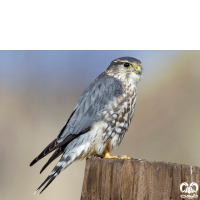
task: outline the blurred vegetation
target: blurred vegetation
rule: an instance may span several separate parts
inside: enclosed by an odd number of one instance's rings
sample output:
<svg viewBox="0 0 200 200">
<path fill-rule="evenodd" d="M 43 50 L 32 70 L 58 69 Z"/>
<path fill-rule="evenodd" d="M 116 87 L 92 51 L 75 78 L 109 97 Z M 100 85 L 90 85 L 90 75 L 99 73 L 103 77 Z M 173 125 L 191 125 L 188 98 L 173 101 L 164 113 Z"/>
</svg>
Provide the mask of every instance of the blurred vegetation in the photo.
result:
<svg viewBox="0 0 200 200">
<path fill-rule="evenodd" d="M 0 146 L 0 166 L 1 170 L 0 193 L 0 199 L 7 200 L 13 199 L 25 200 L 37 199 L 32 195 L 34 191 L 43 181 L 52 169 L 57 161 L 52 164 L 39 176 L 40 170 L 49 157 L 45 158 L 31 168 L 29 167 L 29 163 L 38 155 L 45 146 L 55 138 L 70 114 L 83 91 L 95 77 L 95 75 L 91 75 L 82 60 L 78 60 L 83 63 L 81 66 L 87 73 L 82 75 L 83 69 L 76 68 L 77 75 L 72 73 L 70 81 L 70 72 L 66 73 L 66 77 L 58 75 L 45 77 L 45 72 L 41 75 L 32 71 L 26 72 L 29 70 L 28 66 L 32 61 L 28 52 L 22 59 L 23 67 L 10 69 L 23 79 L 19 86 L 15 85 L 14 79 L 10 85 L 5 81 L 6 74 L 0 74 L 0 81 L 0 119 L 1 123 L 0 130 L 1 137 Z M 148 63 L 151 63 L 151 58 L 145 59 L 145 64 L 147 69 L 141 82 L 138 86 L 138 94 L 135 113 L 129 130 L 126 134 L 120 147 L 111 154 L 121 155 L 126 154 L 132 157 L 137 158 L 146 159 L 152 161 L 165 161 L 196 166 L 200 166 L 200 161 L 199 157 L 200 147 L 199 143 L 200 139 L 200 108 L 199 104 L 200 100 L 200 51 L 184 51 L 172 52 L 172 57 L 166 56 L 168 52 L 155 51 L 150 53 L 153 55 L 155 66 L 148 68 Z M 74 163 L 61 173 L 43 194 L 38 198 L 42 200 L 49 200 L 58 199 L 62 200 L 71 199 L 79 199 L 80 195 L 84 172 L 85 161 Z M 105 70 L 111 60 L 121 56 L 111 57 L 107 65 L 102 66 L 101 70 L 97 68 L 97 72 Z M 29 76 L 25 77 L 27 73 L 34 74 L 30 83 Z M 43 77 L 48 80 L 45 84 L 41 81 Z M 64 86 L 59 88 L 58 81 Z M 63 69 L 63 73 L 69 69 Z M 99 56 L 97 51 L 94 55 Z M 163 59 L 160 58 L 162 53 Z M 81 52 L 85 55 L 85 51 Z M 71 62 L 70 66 L 74 66 Z M 54 70 L 56 74 L 56 67 Z M 142 58 L 142 52 L 140 52 Z"/>
</svg>

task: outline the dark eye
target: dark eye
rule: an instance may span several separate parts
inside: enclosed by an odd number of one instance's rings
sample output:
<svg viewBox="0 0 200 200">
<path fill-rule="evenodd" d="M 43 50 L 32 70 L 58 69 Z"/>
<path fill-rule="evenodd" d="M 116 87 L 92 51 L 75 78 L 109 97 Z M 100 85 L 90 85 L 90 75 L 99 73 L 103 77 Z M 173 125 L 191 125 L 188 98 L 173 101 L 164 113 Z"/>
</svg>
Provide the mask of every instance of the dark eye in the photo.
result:
<svg viewBox="0 0 200 200">
<path fill-rule="evenodd" d="M 129 67 L 131 65 L 128 63 L 124 63 L 124 67 Z"/>
</svg>

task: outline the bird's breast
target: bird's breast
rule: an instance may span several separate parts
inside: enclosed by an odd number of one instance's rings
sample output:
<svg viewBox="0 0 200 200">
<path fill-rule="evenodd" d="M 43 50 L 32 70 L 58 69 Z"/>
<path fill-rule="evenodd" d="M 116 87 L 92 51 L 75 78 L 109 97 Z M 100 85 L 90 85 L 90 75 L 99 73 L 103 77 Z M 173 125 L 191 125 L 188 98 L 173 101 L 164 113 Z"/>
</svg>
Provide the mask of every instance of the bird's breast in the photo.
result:
<svg viewBox="0 0 200 200">
<path fill-rule="evenodd" d="M 104 151 L 106 147 L 109 151 L 118 146 L 121 142 L 123 138 L 126 131 L 127 131 L 134 113 L 137 93 L 136 92 L 136 87 L 132 87 L 132 85 L 129 85 L 124 89 L 122 94 L 118 97 L 116 97 L 106 105 L 104 109 L 98 114 L 101 115 L 101 120 L 95 123 L 91 129 L 90 134 L 89 140 L 90 146 L 89 154 L 93 155 L 96 153 L 101 155 Z"/>
<path fill-rule="evenodd" d="M 109 140 L 110 142 L 111 149 L 120 144 L 123 138 L 126 131 L 127 131 L 134 113 L 137 94 L 136 91 L 136 87 L 132 87 L 132 85 L 128 85 L 124 90 L 122 95 L 119 97 L 114 99 L 114 101 L 109 104 L 103 111 L 102 114 L 102 118 L 105 124 L 105 127 L 102 134 L 102 141 L 105 142 Z"/>
</svg>

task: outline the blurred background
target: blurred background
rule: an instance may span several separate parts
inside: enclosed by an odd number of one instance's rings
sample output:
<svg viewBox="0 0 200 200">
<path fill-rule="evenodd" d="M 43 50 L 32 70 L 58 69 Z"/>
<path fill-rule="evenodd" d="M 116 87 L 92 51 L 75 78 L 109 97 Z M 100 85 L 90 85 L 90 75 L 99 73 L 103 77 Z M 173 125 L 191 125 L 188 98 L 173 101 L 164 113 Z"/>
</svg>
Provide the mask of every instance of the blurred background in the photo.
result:
<svg viewBox="0 0 200 200">
<path fill-rule="evenodd" d="M 68 118 L 84 89 L 102 72 L 107 68 L 112 60 L 124 56 L 132 56 L 142 61 L 144 70 L 142 79 L 138 86 L 138 94 L 135 113 L 130 127 L 118 149 L 113 151 L 111 155 L 127 155 L 139 159 L 146 159 L 150 161 L 163 161 L 196 166 L 200 166 L 200 80 L 200 51 L 0 51 L 0 133 L 1 137 L 0 144 L 0 199 L 7 200 L 32 200 L 37 198 L 32 194 L 51 171 L 58 160 L 54 161 L 40 176 L 39 171 L 48 159 L 49 155 L 32 167 L 29 167 L 30 162 L 55 138 Z M 75 200 L 80 198 L 85 166 L 85 161 L 78 161 L 63 171 L 37 199 L 44 200 L 66 199 Z"/>
</svg>

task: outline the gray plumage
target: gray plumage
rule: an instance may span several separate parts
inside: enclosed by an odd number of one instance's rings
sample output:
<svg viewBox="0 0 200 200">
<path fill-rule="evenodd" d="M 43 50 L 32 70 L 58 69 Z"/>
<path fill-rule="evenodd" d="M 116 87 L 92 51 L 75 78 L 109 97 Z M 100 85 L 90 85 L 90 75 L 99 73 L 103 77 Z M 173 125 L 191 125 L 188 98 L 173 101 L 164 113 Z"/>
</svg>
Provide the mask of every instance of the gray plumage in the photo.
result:
<svg viewBox="0 0 200 200">
<path fill-rule="evenodd" d="M 75 135 L 84 133 L 86 130 L 90 129 L 93 123 L 101 120 L 101 116 L 97 114 L 106 106 L 104 105 L 108 104 L 108 102 L 113 100 L 113 98 L 118 97 L 121 93 L 122 95 L 122 89 L 121 82 L 116 79 L 105 74 L 105 72 L 104 72 L 93 82 L 91 84 L 83 93 L 80 98 L 72 113 L 74 114 L 70 116 L 70 120 L 65 124 L 64 129 L 60 133 L 57 138 L 58 143 L 59 142 L 63 142 L 69 135 Z"/>
<path fill-rule="evenodd" d="M 62 155 L 59 161 L 47 178 L 39 187 L 36 192 L 44 185 L 47 184 L 40 193 L 54 180 L 59 173 L 77 159 L 82 159 L 89 156 L 103 152 L 106 145 L 109 146 L 109 151 L 120 144 L 125 132 L 128 128 L 131 119 L 134 112 L 134 108 L 136 99 L 136 85 L 140 77 L 141 73 L 141 69 L 134 72 L 125 67 L 124 63 L 131 63 L 132 67 L 137 66 L 141 66 L 141 62 L 136 59 L 128 57 L 124 57 L 119 59 L 114 60 L 105 72 L 98 76 L 88 87 L 83 93 L 69 118 L 61 130 L 57 138 L 50 143 L 31 163 L 30 166 L 34 165 L 39 160 L 51 152 L 55 150 L 54 154 L 50 158 L 41 171 L 42 172 L 53 160 Z M 127 114 L 128 118 L 127 120 L 123 120 L 121 115 L 126 115 Z M 128 80 L 131 78 L 134 80 L 135 85 L 132 88 L 132 82 Z M 116 134 L 120 136 L 114 140 L 113 138 Z M 130 108 L 123 107 L 125 102 Z M 102 135 L 102 139 L 99 139 L 99 135 Z M 131 73 L 137 74 L 132 77 Z M 106 144 L 107 140 L 111 143 Z M 135 81 L 134 78 L 138 80 Z"/>
</svg>

